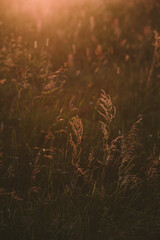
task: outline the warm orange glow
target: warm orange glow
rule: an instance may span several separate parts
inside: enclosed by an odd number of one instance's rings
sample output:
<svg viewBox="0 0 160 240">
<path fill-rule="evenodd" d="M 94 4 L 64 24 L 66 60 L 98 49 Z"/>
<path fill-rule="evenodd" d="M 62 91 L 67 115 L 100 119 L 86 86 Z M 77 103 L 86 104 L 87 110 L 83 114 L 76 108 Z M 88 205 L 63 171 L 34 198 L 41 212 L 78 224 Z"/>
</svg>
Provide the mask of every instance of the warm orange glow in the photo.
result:
<svg viewBox="0 0 160 240">
<path fill-rule="evenodd" d="M 36 22 L 38 32 L 40 30 L 41 30 L 42 25 L 50 20 L 50 17 L 53 17 L 58 12 L 58 16 L 63 15 L 66 9 L 73 4 L 80 3 L 84 1 L 91 1 L 89 0 L 4 0 L 3 5 L 5 9 L 5 13 L 9 16 L 13 16 L 20 17 L 21 21 L 22 21 L 23 17 L 23 15 L 26 16 L 26 14 L 35 22 Z"/>
<path fill-rule="evenodd" d="M 62 16 L 68 14 L 68 10 L 70 6 L 78 4 L 82 4 L 85 2 L 89 2 L 93 3 L 98 1 L 100 0 L 4 0 L 3 5 L 5 10 L 5 14 L 10 17 L 16 17 L 16 19 L 22 19 L 19 21 L 23 23 L 23 16 L 27 16 L 27 19 L 29 15 L 29 18 L 35 23 L 37 27 L 37 31 L 41 31 L 42 27 L 43 26 L 49 22 L 55 16 Z"/>
<path fill-rule="evenodd" d="M 43 19 L 47 19 L 58 11 L 60 10 L 60 14 L 63 14 L 62 11 L 67 9 L 67 8 L 73 4 L 85 2 L 83 1 L 94 1 L 92 0 L 5 0 L 3 4 L 5 7 L 7 13 L 8 11 L 8 15 L 12 15 L 15 14 L 16 16 L 20 16 L 18 15 L 21 14 L 21 16 L 26 13 L 30 15 L 30 17 L 35 19 L 36 20 Z"/>
<path fill-rule="evenodd" d="M 74 3 L 82 1 L 83 0 L 11 0 L 6 0 L 7 5 L 12 6 L 14 10 L 18 11 L 20 11 L 18 10 L 27 12 L 30 11 L 30 13 L 37 12 L 37 14 L 40 10 L 40 13 L 47 14 L 52 9 L 53 11 L 53 8 L 56 9 L 60 7 L 66 7 L 71 4 Z"/>
</svg>

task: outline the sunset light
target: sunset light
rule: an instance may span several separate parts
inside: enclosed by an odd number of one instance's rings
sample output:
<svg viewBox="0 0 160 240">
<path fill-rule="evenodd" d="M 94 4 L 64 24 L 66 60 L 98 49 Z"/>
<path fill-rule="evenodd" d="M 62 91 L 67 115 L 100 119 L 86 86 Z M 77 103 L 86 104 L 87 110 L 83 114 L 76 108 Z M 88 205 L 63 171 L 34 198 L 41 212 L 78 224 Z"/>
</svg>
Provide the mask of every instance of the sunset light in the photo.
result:
<svg viewBox="0 0 160 240">
<path fill-rule="evenodd" d="M 43 15 L 46 15 L 52 11 L 54 11 L 58 9 L 59 8 L 65 8 L 72 4 L 79 2 L 79 0 L 42 0 L 12 0 L 6 0 L 5 4 L 10 6 L 10 8 L 8 10 L 11 8 L 18 12 L 19 11 L 34 13 L 38 13 L 38 12 Z M 83 0 L 81 0 L 82 3 Z"/>
<path fill-rule="evenodd" d="M 43 0 L 6 0 L 2 3 L 5 9 L 5 14 L 9 17 L 21 18 L 22 24 L 23 22 L 23 17 L 28 16 L 29 19 L 32 19 L 40 25 L 43 23 L 41 22 L 46 22 L 55 15 L 63 16 L 69 7 L 70 7 L 76 4 L 82 3 L 86 1 L 86 2 L 93 1 L 91 0 Z"/>
<path fill-rule="evenodd" d="M 0 0 L 0 240 L 134 240 L 160 240 L 160 0 L 155 0 Z"/>
</svg>

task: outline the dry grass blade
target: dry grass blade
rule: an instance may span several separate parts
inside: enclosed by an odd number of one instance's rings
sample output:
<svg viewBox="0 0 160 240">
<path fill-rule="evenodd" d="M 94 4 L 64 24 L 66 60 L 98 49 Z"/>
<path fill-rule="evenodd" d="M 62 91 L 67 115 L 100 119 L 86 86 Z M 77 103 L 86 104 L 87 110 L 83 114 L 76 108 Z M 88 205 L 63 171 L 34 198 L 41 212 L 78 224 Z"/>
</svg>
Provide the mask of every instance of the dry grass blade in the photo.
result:
<svg viewBox="0 0 160 240">
<path fill-rule="evenodd" d="M 77 116 L 75 116 L 75 118 L 74 116 L 70 122 L 70 124 L 72 128 L 73 134 L 70 133 L 70 138 L 69 140 L 71 145 L 73 149 L 72 159 L 72 163 L 74 166 L 76 162 L 79 163 L 80 159 L 81 149 L 81 145 L 83 133 L 83 125 L 81 119 Z"/>
<path fill-rule="evenodd" d="M 159 188 L 160 174 L 160 155 L 157 157 L 155 153 L 155 148 L 154 151 L 149 158 L 149 163 L 147 168 L 146 173 L 147 180 L 149 184 L 151 187 L 155 186 Z"/>
<path fill-rule="evenodd" d="M 153 58 L 149 72 L 147 80 L 147 88 L 149 88 L 151 83 L 151 79 L 153 74 L 154 68 L 157 62 L 159 62 L 160 52 L 159 54 L 160 46 L 160 36 L 158 32 L 156 31 L 154 31 L 154 36 L 155 40 L 154 45 L 154 49 Z"/>
<path fill-rule="evenodd" d="M 122 170 L 128 171 L 132 166 L 132 161 L 134 160 L 136 153 L 137 149 L 141 146 L 140 145 L 137 138 L 138 129 L 139 129 L 138 127 L 142 120 L 142 118 L 141 118 L 137 120 L 133 125 L 127 136 L 122 139 L 121 154 L 122 160 L 121 167 L 119 167 L 124 169 Z"/>
<path fill-rule="evenodd" d="M 106 94 L 104 90 L 101 90 L 101 94 L 99 99 L 98 100 L 97 104 L 100 109 L 99 111 L 98 109 L 98 113 L 102 116 L 103 120 L 104 121 L 100 121 L 101 127 L 104 137 L 105 142 L 109 141 L 108 140 L 109 134 L 109 130 L 110 124 L 112 120 L 116 115 L 116 109 L 114 105 L 112 103 L 110 96 L 107 94 Z"/>
<path fill-rule="evenodd" d="M 66 76 L 65 74 L 66 68 L 62 66 L 55 72 L 49 71 L 46 73 L 46 81 L 43 87 L 42 95 L 43 94 L 49 94 L 54 92 L 57 91 L 61 90 L 66 82 Z"/>
<path fill-rule="evenodd" d="M 135 189 L 138 187 L 140 187 L 142 182 L 140 178 L 134 173 L 133 169 L 134 165 L 134 161 L 137 157 L 137 153 L 138 151 L 141 147 L 141 145 L 138 140 L 138 132 L 139 128 L 138 127 L 142 120 L 142 118 L 141 118 L 135 122 L 131 128 L 131 129 L 126 137 L 122 137 L 121 152 L 121 163 L 119 167 L 119 171 L 118 175 L 119 181 L 119 185 L 121 189 L 121 190 L 125 191 L 128 189 Z"/>
<path fill-rule="evenodd" d="M 82 148 L 81 146 L 83 134 L 83 124 L 81 120 L 78 116 L 74 116 L 70 122 L 70 124 L 72 128 L 73 134 L 70 133 L 69 138 L 70 143 L 73 149 L 72 156 L 72 164 L 75 168 L 77 173 L 85 178 L 87 178 L 87 176 L 88 168 L 87 170 L 83 170 L 80 165 L 80 159 Z"/>
<path fill-rule="evenodd" d="M 102 110 L 98 110 L 98 112 L 106 121 L 107 126 L 109 126 L 109 124 L 115 116 L 116 114 L 116 109 L 114 105 L 112 103 L 110 96 L 107 94 L 106 94 L 104 90 L 101 90 L 101 94 L 99 99 L 98 102 L 98 106 L 102 108 Z"/>
</svg>

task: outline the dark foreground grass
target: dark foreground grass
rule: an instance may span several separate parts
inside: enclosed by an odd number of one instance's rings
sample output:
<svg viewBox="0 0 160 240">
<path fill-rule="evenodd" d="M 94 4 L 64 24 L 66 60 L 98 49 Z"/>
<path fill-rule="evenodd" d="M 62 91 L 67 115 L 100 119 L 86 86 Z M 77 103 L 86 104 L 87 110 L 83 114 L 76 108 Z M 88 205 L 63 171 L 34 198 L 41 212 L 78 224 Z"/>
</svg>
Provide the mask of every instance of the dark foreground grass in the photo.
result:
<svg viewBox="0 0 160 240">
<path fill-rule="evenodd" d="M 0 204 L 0 239 L 48 240 L 67 239 L 105 239 L 109 240 L 134 239 L 144 240 L 159 239 L 160 235 L 160 131 L 160 40 L 159 31 L 160 21 L 159 17 L 160 5 L 158 1 L 138 1 L 109 1 L 87 2 L 73 5 L 69 8 L 62 9 L 44 18 L 43 14 L 35 19 L 26 12 L 15 12 L 6 8 L 8 1 L 1 2 L 0 31 Z"/>
</svg>

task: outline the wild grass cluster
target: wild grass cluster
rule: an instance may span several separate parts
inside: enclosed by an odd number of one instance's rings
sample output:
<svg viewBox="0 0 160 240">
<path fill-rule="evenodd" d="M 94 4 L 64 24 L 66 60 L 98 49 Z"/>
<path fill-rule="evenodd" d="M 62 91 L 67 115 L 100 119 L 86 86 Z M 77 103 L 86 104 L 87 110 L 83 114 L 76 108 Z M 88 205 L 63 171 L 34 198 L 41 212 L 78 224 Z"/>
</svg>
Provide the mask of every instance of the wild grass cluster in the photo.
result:
<svg viewBox="0 0 160 240">
<path fill-rule="evenodd" d="M 159 16 L 160 4 L 157 0 L 107 1 L 81 1 L 57 10 L 51 9 L 47 16 L 41 13 L 33 15 L 26 11 L 16 11 L 12 8 L 7 8 L 8 1 L 0 2 L 1 13 L 0 18 L 0 235 L 1 239 L 45 240 L 87 240 L 91 239 L 100 240 L 135 240 L 157 240 L 160 236 L 160 90 L 160 21 Z"/>
</svg>

